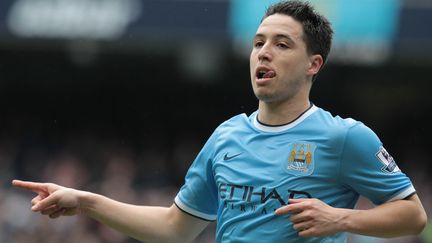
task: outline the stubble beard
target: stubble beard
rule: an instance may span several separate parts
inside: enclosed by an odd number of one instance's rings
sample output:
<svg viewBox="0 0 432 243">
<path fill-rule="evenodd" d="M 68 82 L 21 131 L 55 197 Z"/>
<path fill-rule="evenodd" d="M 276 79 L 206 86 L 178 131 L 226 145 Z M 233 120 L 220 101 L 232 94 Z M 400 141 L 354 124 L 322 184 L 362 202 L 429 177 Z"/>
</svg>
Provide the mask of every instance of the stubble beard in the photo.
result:
<svg viewBox="0 0 432 243">
<path fill-rule="evenodd" d="M 299 81 L 293 81 L 289 83 L 285 83 L 285 85 L 276 90 L 272 92 L 266 92 L 260 93 L 257 91 L 255 91 L 255 95 L 258 100 L 265 103 L 270 104 L 276 104 L 285 102 L 285 101 L 294 99 L 296 95 L 300 92 L 301 86 L 301 82 Z"/>
</svg>

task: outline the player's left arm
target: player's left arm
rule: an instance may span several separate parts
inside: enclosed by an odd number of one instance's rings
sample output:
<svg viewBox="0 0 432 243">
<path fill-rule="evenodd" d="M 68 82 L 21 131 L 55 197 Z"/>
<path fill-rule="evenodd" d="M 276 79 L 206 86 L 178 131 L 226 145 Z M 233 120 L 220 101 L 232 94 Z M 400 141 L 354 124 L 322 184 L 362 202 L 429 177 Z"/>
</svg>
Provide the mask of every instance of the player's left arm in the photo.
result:
<svg viewBox="0 0 432 243">
<path fill-rule="evenodd" d="M 300 236 L 306 237 L 331 235 L 340 232 L 349 232 L 357 234 L 380 237 L 395 237 L 405 235 L 419 234 L 425 227 L 427 220 L 427 216 L 418 196 L 415 194 L 408 198 L 389 202 L 383 204 L 373 208 L 365 210 L 337 208 L 332 207 L 317 199 L 291 199 L 288 205 L 280 208 L 274 212 L 278 215 L 290 214 L 294 229 L 298 231 Z"/>
</svg>

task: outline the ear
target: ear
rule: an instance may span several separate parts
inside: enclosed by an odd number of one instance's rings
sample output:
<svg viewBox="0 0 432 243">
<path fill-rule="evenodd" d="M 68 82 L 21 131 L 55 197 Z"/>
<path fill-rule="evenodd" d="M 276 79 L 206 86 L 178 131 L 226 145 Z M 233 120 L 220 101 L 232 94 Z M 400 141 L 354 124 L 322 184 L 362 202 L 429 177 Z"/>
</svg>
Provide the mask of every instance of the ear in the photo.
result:
<svg viewBox="0 0 432 243">
<path fill-rule="evenodd" d="M 312 76 L 317 74 L 321 68 L 324 62 L 322 56 L 318 54 L 314 54 L 316 55 L 311 55 L 309 58 L 310 64 L 308 70 L 307 68 L 307 73 Z"/>
</svg>

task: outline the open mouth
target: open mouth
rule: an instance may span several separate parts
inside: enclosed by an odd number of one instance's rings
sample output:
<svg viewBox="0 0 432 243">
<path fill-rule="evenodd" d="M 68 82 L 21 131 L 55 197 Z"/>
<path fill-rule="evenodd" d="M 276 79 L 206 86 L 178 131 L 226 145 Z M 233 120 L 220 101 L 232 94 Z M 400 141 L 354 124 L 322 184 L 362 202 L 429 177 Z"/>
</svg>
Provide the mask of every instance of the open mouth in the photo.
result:
<svg viewBox="0 0 432 243">
<path fill-rule="evenodd" d="M 275 77 L 276 75 L 275 71 L 265 68 L 259 68 L 256 73 L 257 80 L 258 79 L 266 79 Z"/>
</svg>

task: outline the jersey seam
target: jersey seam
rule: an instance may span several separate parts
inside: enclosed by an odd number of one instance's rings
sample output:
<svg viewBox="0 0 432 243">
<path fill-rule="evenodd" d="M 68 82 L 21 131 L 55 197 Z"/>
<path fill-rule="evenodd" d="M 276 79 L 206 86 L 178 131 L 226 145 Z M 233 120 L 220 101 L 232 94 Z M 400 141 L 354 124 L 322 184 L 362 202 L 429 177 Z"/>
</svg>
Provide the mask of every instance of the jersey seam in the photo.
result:
<svg viewBox="0 0 432 243">
<path fill-rule="evenodd" d="M 339 183 L 340 183 L 344 180 L 340 177 L 342 177 L 342 167 L 344 152 L 345 154 L 346 144 L 347 138 L 350 131 L 355 125 L 350 127 L 346 130 L 346 131 L 344 135 L 343 143 L 342 148 L 339 159 L 338 179 Z"/>
<path fill-rule="evenodd" d="M 213 146 L 211 159 L 212 167 L 211 166 L 212 170 L 213 178 L 215 178 L 215 163 L 216 149 L 216 145 L 219 141 L 220 139 L 220 130 L 219 128 L 215 130 L 215 136 Z M 214 182 L 217 187 L 216 182 L 216 181 L 214 181 Z"/>
</svg>

